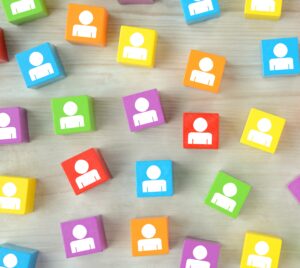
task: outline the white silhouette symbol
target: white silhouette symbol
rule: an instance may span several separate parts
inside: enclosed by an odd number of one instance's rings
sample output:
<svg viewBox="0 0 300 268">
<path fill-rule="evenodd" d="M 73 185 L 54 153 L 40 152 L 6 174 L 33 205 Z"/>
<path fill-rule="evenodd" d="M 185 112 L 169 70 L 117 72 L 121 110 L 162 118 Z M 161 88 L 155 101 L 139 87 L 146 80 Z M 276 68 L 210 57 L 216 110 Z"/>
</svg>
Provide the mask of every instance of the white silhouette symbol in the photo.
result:
<svg viewBox="0 0 300 268">
<path fill-rule="evenodd" d="M 76 115 L 76 114 L 78 110 L 78 106 L 75 102 L 71 101 L 69 101 L 64 104 L 63 110 L 67 117 L 64 117 L 60 118 L 60 125 L 61 129 L 68 129 L 84 127 L 85 126 L 84 117 L 85 116 L 80 115 Z"/>
<path fill-rule="evenodd" d="M 76 183 L 79 189 L 81 189 L 101 179 L 101 178 L 97 170 L 95 169 L 88 171 L 89 169 L 89 164 L 87 161 L 83 160 L 78 160 L 75 164 L 75 171 L 79 174 L 81 174 L 82 175 L 76 178 Z"/>
<path fill-rule="evenodd" d="M 22 13 L 32 10 L 34 10 L 36 8 L 34 0 L 21 0 L 11 3 L 10 7 L 12 12 L 12 15 L 16 15 Z"/>
<path fill-rule="evenodd" d="M 123 51 L 123 58 L 133 59 L 138 60 L 143 60 L 143 61 L 147 60 L 147 56 L 148 52 L 147 49 L 141 47 L 144 43 L 144 37 L 141 33 L 137 32 L 133 34 L 132 34 L 130 38 L 130 44 L 133 46 L 126 46 Z"/>
<path fill-rule="evenodd" d="M 294 68 L 294 62 L 293 58 L 285 56 L 288 54 L 288 48 L 285 44 L 281 43 L 279 43 L 274 47 L 273 51 L 274 55 L 278 58 L 271 59 L 269 62 L 269 67 L 270 71 L 289 70 L 293 70 Z"/>
<path fill-rule="evenodd" d="M 5 113 L 0 113 L 0 140 L 5 140 L 16 139 L 17 137 L 16 128 L 14 127 L 8 127 L 11 121 L 11 119 L 9 115 Z"/>
<path fill-rule="evenodd" d="M 189 8 L 190 15 L 192 16 L 204 13 L 209 11 L 213 11 L 214 9 L 213 5 L 212 0 L 193 0 L 196 2 L 189 4 L 188 8 Z"/>
<path fill-rule="evenodd" d="M 259 268 L 271 268 L 272 266 L 272 259 L 269 257 L 264 256 L 269 252 L 270 249 L 268 244 L 264 241 L 259 241 L 255 246 L 255 250 L 256 254 L 253 254 L 249 255 L 247 262 L 247 266 L 249 266 Z"/>
<path fill-rule="evenodd" d="M 133 118 L 134 124 L 136 127 L 151 123 L 159 121 L 158 120 L 158 116 L 156 111 L 154 110 L 152 110 L 148 111 L 150 105 L 148 100 L 146 98 L 140 97 L 142 98 L 138 98 L 135 102 L 135 108 L 139 113 L 134 115 Z"/>
<path fill-rule="evenodd" d="M 44 58 L 44 56 L 39 52 L 34 52 L 30 55 L 29 59 L 29 63 L 30 61 L 31 65 L 35 66 L 35 68 L 30 69 L 29 72 L 30 77 L 32 81 L 34 81 L 48 76 L 55 73 L 54 72 L 54 71 L 51 63 L 47 63 L 43 64 Z"/>
<path fill-rule="evenodd" d="M 205 118 L 198 118 L 194 121 L 193 125 L 194 129 L 198 132 L 190 132 L 188 135 L 188 144 L 208 145 L 211 145 L 212 143 L 212 133 L 207 132 L 203 132 L 208 128 L 208 124 Z"/>
<path fill-rule="evenodd" d="M 214 65 L 214 64 L 211 58 L 205 57 L 200 60 L 199 65 L 200 71 L 198 70 L 193 70 L 191 74 L 190 81 L 206 85 L 211 86 L 213 86 L 215 81 L 215 75 L 211 73 L 207 73 L 209 72 L 213 69 Z"/>
<path fill-rule="evenodd" d="M 87 234 L 87 230 L 85 226 L 79 224 L 74 227 L 72 232 L 73 236 L 78 240 L 72 241 L 70 244 L 72 254 L 73 253 L 77 253 L 90 250 L 95 249 L 95 243 L 93 238 L 92 237 L 86 238 Z"/>
<path fill-rule="evenodd" d="M 154 165 L 152 165 L 147 169 L 146 174 L 149 179 L 150 180 L 144 181 L 143 180 L 142 186 L 144 194 L 146 192 L 163 192 L 167 191 L 167 185 L 166 180 L 162 179 L 159 179 L 161 175 L 161 170 L 158 166 Z"/>
<path fill-rule="evenodd" d="M 210 268 L 210 262 L 203 260 L 207 257 L 208 253 L 207 250 L 204 246 L 200 245 L 196 247 L 195 247 L 193 251 L 193 255 L 195 259 L 189 259 L 187 260 L 185 268 Z"/>
<path fill-rule="evenodd" d="M 228 183 L 223 186 L 223 193 L 215 193 L 211 201 L 211 203 L 212 203 L 230 212 L 233 212 L 236 206 L 236 201 L 235 201 L 232 199 L 231 198 L 235 196 L 237 193 L 237 188 L 235 184 L 233 183 Z"/>
<path fill-rule="evenodd" d="M 94 20 L 94 16 L 93 15 L 90 11 L 86 10 L 80 13 L 79 18 L 81 25 L 77 24 L 76 23 L 73 27 L 72 36 L 75 36 L 89 38 L 96 38 L 97 34 L 97 27 L 93 26 L 89 26 L 93 21 Z"/>
<path fill-rule="evenodd" d="M 143 236 L 146 239 L 139 240 L 138 243 L 138 250 L 139 252 L 146 251 L 153 251 L 162 250 L 162 240 L 159 238 L 153 238 L 156 234 L 156 228 L 151 224 L 147 224 L 143 226 L 141 232 Z"/>
<path fill-rule="evenodd" d="M 1 268 L 14 268 L 18 265 L 18 261 L 17 256 L 11 253 L 10 253 L 6 255 L 5 255 L 3 259 L 3 265 L 5 265 L 0 267 Z"/>
<path fill-rule="evenodd" d="M 275 12 L 276 4 L 274 0 L 252 0 L 251 5 L 251 9 L 252 11 L 269 12 Z"/>
<path fill-rule="evenodd" d="M 21 199 L 19 198 L 13 197 L 17 192 L 17 188 L 15 184 L 11 182 L 7 182 L 9 183 L 4 184 L 2 188 L 2 191 L 4 196 L 0 196 L 0 208 L 4 209 L 15 210 L 20 210 L 21 204 Z"/>
<path fill-rule="evenodd" d="M 258 130 L 250 130 L 247 140 L 258 144 L 263 146 L 270 147 L 272 143 L 273 137 L 270 135 L 266 133 L 271 130 L 272 126 L 272 122 L 269 119 L 265 118 L 263 118 L 258 121 L 257 126 Z"/>
</svg>

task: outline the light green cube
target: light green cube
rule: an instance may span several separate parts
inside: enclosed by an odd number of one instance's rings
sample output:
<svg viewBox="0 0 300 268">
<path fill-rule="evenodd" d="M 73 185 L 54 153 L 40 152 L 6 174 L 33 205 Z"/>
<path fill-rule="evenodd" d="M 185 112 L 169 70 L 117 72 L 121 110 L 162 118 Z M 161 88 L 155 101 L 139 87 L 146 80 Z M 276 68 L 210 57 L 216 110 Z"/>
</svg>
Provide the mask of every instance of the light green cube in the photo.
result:
<svg viewBox="0 0 300 268">
<path fill-rule="evenodd" d="M 245 202 L 252 187 L 249 185 L 229 175 L 224 172 L 219 172 L 205 200 L 205 204 L 233 218 L 237 218 Z"/>
<path fill-rule="evenodd" d="M 44 0 L 2 0 L 2 3 L 4 11 L 9 22 L 13 23 L 14 24 L 20 24 L 44 17 L 48 15 L 47 9 Z"/>
<path fill-rule="evenodd" d="M 64 135 L 78 133 L 87 132 L 95 130 L 95 124 L 93 108 L 93 99 L 88 96 L 73 96 L 71 97 L 56 98 L 52 99 L 52 109 L 54 125 L 55 134 L 60 135 Z"/>
</svg>

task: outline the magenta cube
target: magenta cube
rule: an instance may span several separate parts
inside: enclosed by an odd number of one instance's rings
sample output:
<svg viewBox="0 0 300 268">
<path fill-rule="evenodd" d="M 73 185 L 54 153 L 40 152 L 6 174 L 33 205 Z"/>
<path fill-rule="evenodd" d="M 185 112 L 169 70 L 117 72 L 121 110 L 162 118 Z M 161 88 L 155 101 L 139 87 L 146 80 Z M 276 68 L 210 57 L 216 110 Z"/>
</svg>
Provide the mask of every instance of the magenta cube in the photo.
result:
<svg viewBox="0 0 300 268">
<path fill-rule="evenodd" d="M 148 90 L 143 92 L 123 97 L 123 103 L 125 110 L 130 130 L 133 132 L 137 132 L 144 129 L 161 125 L 165 123 L 164 113 L 161 105 L 159 93 L 157 89 Z"/>
<path fill-rule="evenodd" d="M 203 267 L 218 268 L 218 260 L 220 253 L 221 246 L 219 243 L 210 241 L 189 238 L 185 239 L 183 248 L 180 268 L 199 267 Z"/>
<path fill-rule="evenodd" d="M 293 195 L 296 199 L 298 202 L 299 204 L 300 202 L 300 176 L 298 177 L 294 180 L 288 184 L 288 188 Z"/>
<path fill-rule="evenodd" d="M 90 217 L 61 223 L 61 230 L 65 249 L 66 257 L 69 258 L 87 255 L 96 253 L 101 252 L 107 247 L 107 244 L 102 217 L 103 216 L 93 216 L 95 217 Z"/>
<path fill-rule="evenodd" d="M 0 144 L 17 144 L 27 142 L 29 142 L 29 132 L 28 127 L 27 112 L 25 109 L 18 107 L 11 107 L 9 108 L 0 108 Z"/>
<path fill-rule="evenodd" d="M 154 2 L 154 0 L 118 0 L 120 4 L 153 4 Z"/>
</svg>

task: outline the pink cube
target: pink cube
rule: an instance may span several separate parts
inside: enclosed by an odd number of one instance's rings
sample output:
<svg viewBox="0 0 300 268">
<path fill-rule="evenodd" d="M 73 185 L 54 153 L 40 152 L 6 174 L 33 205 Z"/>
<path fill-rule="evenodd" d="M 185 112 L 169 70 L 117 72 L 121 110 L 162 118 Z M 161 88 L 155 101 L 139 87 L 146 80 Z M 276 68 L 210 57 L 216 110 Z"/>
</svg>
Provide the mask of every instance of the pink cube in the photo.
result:
<svg viewBox="0 0 300 268">
<path fill-rule="evenodd" d="M 298 177 L 294 180 L 288 184 L 288 188 L 293 195 L 296 199 L 298 202 L 299 204 L 300 202 L 300 176 Z"/>
</svg>

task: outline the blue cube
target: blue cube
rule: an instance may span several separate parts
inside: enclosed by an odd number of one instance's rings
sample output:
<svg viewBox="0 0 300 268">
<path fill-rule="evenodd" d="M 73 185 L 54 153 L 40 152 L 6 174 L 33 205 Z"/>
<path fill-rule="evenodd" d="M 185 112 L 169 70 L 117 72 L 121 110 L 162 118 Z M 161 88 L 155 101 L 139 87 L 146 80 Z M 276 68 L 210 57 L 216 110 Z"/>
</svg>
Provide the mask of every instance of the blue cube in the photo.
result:
<svg viewBox="0 0 300 268">
<path fill-rule="evenodd" d="M 187 24 L 191 24 L 199 22 L 220 16 L 221 11 L 219 5 L 218 0 L 180 0 L 183 10 L 185 19 Z"/>
<path fill-rule="evenodd" d="M 262 56 L 263 74 L 266 77 L 292 75 L 300 74 L 299 55 L 298 46 L 299 42 L 297 37 L 293 37 L 291 38 L 283 38 L 266 40 L 262 40 L 261 48 L 262 52 Z"/>
<path fill-rule="evenodd" d="M 35 268 L 36 266 L 37 259 L 38 255 L 38 251 L 36 250 L 25 248 L 10 244 L 4 244 L 0 245 L 0 267 L 23 268 Z"/>
<path fill-rule="evenodd" d="M 136 179 L 137 197 L 154 197 L 173 196 L 173 174 L 172 161 L 168 160 L 159 160 L 155 161 L 136 161 Z"/>
<path fill-rule="evenodd" d="M 58 55 L 55 47 L 49 43 L 45 43 L 33 48 L 17 54 L 16 59 L 26 84 L 27 88 L 37 88 L 53 82 L 65 77 L 65 72 Z"/>
</svg>

